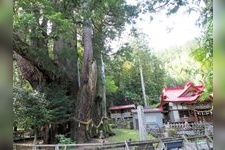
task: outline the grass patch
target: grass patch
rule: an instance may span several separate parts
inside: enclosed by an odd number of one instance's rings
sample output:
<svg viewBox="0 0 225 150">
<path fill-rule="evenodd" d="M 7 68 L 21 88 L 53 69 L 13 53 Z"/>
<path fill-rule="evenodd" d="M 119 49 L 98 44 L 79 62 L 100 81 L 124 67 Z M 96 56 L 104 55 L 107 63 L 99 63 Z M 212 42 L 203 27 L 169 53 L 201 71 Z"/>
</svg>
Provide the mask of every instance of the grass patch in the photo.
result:
<svg viewBox="0 0 225 150">
<path fill-rule="evenodd" d="M 107 140 L 111 142 L 120 142 L 129 141 L 131 139 L 133 141 L 137 141 L 141 140 L 139 138 L 139 132 L 138 130 L 122 129 L 114 128 L 116 129 L 112 129 L 112 130 L 116 135 L 108 137 Z M 147 139 L 150 140 L 150 139 L 154 139 L 151 135 L 147 135 Z"/>
</svg>

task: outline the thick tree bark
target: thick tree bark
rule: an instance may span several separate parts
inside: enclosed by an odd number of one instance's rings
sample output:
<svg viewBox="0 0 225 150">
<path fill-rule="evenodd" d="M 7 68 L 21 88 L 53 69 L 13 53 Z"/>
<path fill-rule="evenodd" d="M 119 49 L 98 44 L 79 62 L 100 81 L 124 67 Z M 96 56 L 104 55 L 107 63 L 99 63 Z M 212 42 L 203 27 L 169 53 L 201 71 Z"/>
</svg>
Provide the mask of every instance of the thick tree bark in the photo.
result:
<svg viewBox="0 0 225 150">
<path fill-rule="evenodd" d="M 106 102 L 106 96 L 105 77 L 104 64 L 102 56 L 102 52 L 104 51 L 104 41 L 103 26 L 102 22 L 99 22 L 95 24 L 94 37 L 93 41 L 94 49 L 94 58 L 96 59 L 97 65 L 97 73 L 98 77 L 96 91 L 96 97 L 95 97 L 92 111 L 91 115 L 95 125 L 97 124 L 98 125 L 103 117 L 107 117 Z M 108 135 L 111 134 L 111 130 L 110 132 L 105 130 L 106 129 L 102 127 L 105 126 L 107 126 L 107 121 L 103 121 L 103 125 L 100 126 L 99 131 L 100 129 L 103 131 L 104 135 Z M 99 135 L 99 134 L 94 126 L 91 133 L 93 137 L 98 137 Z"/>
<path fill-rule="evenodd" d="M 13 33 L 13 51 L 14 51 L 28 61 L 34 66 L 41 72 L 42 72 L 45 77 L 48 77 L 49 80 L 53 81 L 58 79 L 60 75 L 60 72 L 55 63 L 49 57 L 43 50 L 35 47 L 30 46 L 26 43 L 21 40 L 19 36 L 15 33 Z"/>
<path fill-rule="evenodd" d="M 46 144 L 50 143 L 49 140 L 49 124 L 45 124 L 43 130 L 42 134 L 43 138 L 43 143 Z"/>
<path fill-rule="evenodd" d="M 100 122 L 102 118 L 102 117 L 106 117 L 105 112 L 106 104 L 105 106 L 104 99 L 104 90 L 105 92 L 104 85 L 104 79 L 103 75 L 104 73 L 101 58 L 101 50 L 103 45 L 98 41 L 99 39 L 96 41 L 94 40 L 95 44 L 97 41 L 99 45 L 97 47 L 96 45 L 94 46 L 95 50 L 95 54 L 94 56 L 96 60 L 97 64 L 97 82 L 96 91 L 96 95 L 93 102 L 93 106 L 91 112 L 91 117 L 95 125 L 98 125 Z M 93 125 L 92 129 L 93 128 L 91 133 L 92 133 L 91 137 L 97 137 L 99 136 L 99 132 L 95 132 L 100 130 L 96 130 L 96 129 Z M 95 38 L 97 38 L 96 36 Z"/>
<path fill-rule="evenodd" d="M 84 50 L 83 62 L 81 80 L 81 87 L 79 88 L 77 100 L 76 110 L 75 119 L 78 120 L 77 132 L 76 135 L 77 143 L 85 143 L 86 125 L 81 122 L 87 122 L 90 118 L 90 114 L 91 108 L 93 104 L 93 100 L 95 96 L 96 89 L 97 75 L 97 68 L 96 63 L 93 59 L 92 35 L 92 27 L 91 22 L 92 21 L 88 20 L 84 22 L 83 27 Z"/>
<path fill-rule="evenodd" d="M 22 74 L 23 77 L 31 84 L 32 88 L 38 91 L 40 91 L 42 86 L 44 85 L 42 85 L 45 81 L 43 80 L 45 80 L 42 73 L 33 65 L 27 60 L 25 59 L 21 56 L 16 53 L 14 53 L 14 56 L 18 63 L 18 65 Z"/>
</svg>

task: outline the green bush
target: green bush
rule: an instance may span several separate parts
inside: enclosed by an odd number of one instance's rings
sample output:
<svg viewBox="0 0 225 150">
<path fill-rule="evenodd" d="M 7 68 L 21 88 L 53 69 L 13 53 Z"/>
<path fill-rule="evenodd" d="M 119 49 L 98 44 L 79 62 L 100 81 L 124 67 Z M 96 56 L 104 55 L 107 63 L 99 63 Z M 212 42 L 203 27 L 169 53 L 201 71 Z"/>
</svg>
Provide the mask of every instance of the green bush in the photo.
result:
<svg viewBox="0 0 225 150">
<path fill-rule="evenodd" d="M 70 138 L 65 137 L 65 135 L 63 135 L 59 134 L 57 137 L 58 137 L 59 143 L 60 144 L 72 144 L 75 142 Z"/>
<path fill-rule="evenodd" d="M 177 133 L 177 129 L 175 128 L 170 128 L 169 127 L 168 132 L 169 137 L 176 137 Z"/>
</svg>

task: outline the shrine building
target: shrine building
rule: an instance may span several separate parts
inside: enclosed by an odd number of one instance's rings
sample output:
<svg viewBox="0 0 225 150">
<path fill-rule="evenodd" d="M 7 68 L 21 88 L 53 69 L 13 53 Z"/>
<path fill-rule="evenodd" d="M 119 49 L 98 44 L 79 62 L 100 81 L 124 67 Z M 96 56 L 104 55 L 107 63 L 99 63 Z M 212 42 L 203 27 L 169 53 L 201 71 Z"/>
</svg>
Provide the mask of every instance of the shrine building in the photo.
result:
<svg viewBox="0 0 225 150">
<path fill-rule="evenodd" d="M 212 111 L 213 107 L 213 94 L 209 95 L 209 96 L 206 100 L 202 101 L 200 101 L 200 96 L 203 94 L 204 90 L 204 86 L 200 85 L 196 86 L 192 82 L 188 82 L 184 87 L 166 88 L 164 88 L 160 96 L 160 105 L 157 106 L 162 110 L 163 117 L 163 121 L 164 123 L 171 122 L 184 122 L 185 119 L 189 122 L 197 122 L 201 121 L 212 122 L 213 120 L 213 115 Z"/>
<path fill-rule="evenodd" d="M 118 119 L 123 119 L 132 118 L 131 110 L 136 108 L 135 104 L 130 104 L 126 105 L 112 106 L 109 107 L 110 114 L 110 118 L 117 120 Z"/>
</svg>

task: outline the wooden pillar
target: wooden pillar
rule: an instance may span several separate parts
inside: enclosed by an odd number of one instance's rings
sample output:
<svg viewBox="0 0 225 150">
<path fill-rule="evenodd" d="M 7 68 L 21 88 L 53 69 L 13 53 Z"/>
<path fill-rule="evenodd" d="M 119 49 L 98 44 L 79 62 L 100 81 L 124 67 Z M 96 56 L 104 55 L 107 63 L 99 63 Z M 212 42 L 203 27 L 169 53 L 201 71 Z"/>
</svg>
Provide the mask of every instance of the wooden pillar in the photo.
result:
<svg viewBox="0 0 225 150">
<path fill-rule="evenodd" d="M 140 104 L 137 108 L 138 121 L 139 125 L 139 130 L 140 140 L 147 140 L 146 126 L 145 122 L 144 113 L 143 106 L 140 106 Z"/>
<path fill-rule="evenodd" d="M 55 150 L 59 150 L 59 145 L 55 145 Z"/>
<path fill-rule="evenodd" d="M 142 91 L 144 102 L 145 107 L 147 107 L 148 106 L 147 99 L 145 91 L 145 85 L 143 75 L 142 65 L 140 64 L 139 64 L 139 68 L 140 72 L 141 80 Z M 138 62 L 140 63 L 140 61 Z"/>
<path fill-rule="evenodd" d="M 103 87 L 101 88 L 103 88 L 102 91 L 102 108 L 103 116 L 106 117 L 107 117 L 106 102 L 106 88 L 105 73 L 105 66 L 103 61 L 102 54 L 101 55 L 101 75 Z"/>
<path fill-rule="evenodd" d="M 196 122 L 198 122 L 197 113 L 196 115 L 196 110 L 192 110 L 194 111 L 195 121 Z"/>
</svg>

